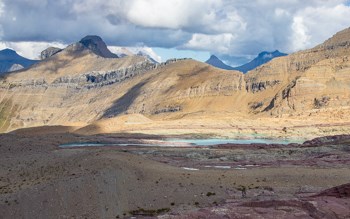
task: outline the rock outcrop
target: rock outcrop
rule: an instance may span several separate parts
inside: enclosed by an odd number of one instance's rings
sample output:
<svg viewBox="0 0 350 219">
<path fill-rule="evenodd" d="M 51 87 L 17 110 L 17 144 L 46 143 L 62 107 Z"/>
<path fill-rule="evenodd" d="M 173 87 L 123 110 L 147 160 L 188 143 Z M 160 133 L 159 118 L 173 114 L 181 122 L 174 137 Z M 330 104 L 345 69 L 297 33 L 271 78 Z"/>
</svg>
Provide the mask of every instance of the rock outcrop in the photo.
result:
<svg viewBox="0 0 350 219">
<path fill-rule="evenodd" d="M 42 60 L 46 59 L 62 51 L 62 49 L 55 47 L 50 47 L 41 52 L 40 57 L 41 61 Z"/>
<path fill-rule="evenodd" d="M 79 44 L 80 43 L 95 53 L 95 54 L 105 58 L 118 58 L 118 56 L 117 55 L 112 53 L 107 47 L 103 40 L 99 36 L 89 35 L 80 40 Z"/>
</svg>

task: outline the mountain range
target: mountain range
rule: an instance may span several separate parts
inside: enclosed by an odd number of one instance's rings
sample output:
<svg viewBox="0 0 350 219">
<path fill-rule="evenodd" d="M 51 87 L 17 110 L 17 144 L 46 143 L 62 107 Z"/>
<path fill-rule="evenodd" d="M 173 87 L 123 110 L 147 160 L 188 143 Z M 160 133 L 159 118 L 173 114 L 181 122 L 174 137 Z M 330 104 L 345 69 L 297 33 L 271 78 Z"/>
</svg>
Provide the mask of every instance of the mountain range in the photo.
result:
<svg viewBox="0 0 350 219">
<path fill-rule="evenodd" d="M 14 50 L 9 49 L 5 49 L 0 51 L 0 74 L 2 73 L 16 71 L 24 68 L 28 68 L 29 67 L 37 62 L 38 61 L 34 60 L 27 59 L 17 54 Z"/>
<path fill-rule="evenodd" d="M 247 63 L 240 66 L 234 67 L 225 64 L 224 62 L 214 55 L 210 55 L 212 56 L 205 62 L 215 67 L 227 70 L 237 70 L 241 72 L 246 73 L 249 71 L 254 69 L 270 61 L 275 58 L 283 56 L 284 56 L 288 55 L 280 52 L 278 50 L 271 52 L 267 52 L 265 51 L 258 54 L 258 56 L 251 61 Z"/>
<path fill-rule="evenodd" d="M 274 124 L 274 118 L 289 118 L 285 120 L 278 120 L 283 127 L 292 124 L 316 123 L 343 123 L 350 120 L 349 114 L 350 108 L 350 59 L 350 28 L 338 33 L 323 43 L 313 48 L 274 59 L 244 74 L 240 71 L 220 69 L 191 59 L 175 59 L 159 64 L 155 64 L 145 57 L 136 55 L 119 58 L 111 57 L 110 52 L 96 36 L 70 45 L 59 52 L 26 69 L 4 75 L 0 80 L 0 130 L 4 132 L 25 127 L 55 125 L 79 127 L 80 133 L 96 133 L 134 130 L 141 132 L 156 132 L 156 130 L 176 130 L 176 126 L 188 127 L 198 124 L 209 123 L 208 127 L 229 122 L 233 128 L 244 118 L 256 121 L 264 121 L 268 124 Z M 261 54 L 262 58 L 267 54 Z"/>
</svg>

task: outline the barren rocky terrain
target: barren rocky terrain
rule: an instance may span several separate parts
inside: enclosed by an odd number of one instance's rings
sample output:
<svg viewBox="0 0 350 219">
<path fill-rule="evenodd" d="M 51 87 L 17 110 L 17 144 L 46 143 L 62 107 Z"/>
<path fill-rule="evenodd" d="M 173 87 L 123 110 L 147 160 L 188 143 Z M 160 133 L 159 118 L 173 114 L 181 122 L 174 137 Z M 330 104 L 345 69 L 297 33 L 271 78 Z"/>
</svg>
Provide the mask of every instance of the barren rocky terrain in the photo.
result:
<svg viewBox="0 0 350 219">
<path fill-rule="evenodd" d="M 86 136 L 67 133 L 66 127 L 47 128 L 45 134 L 37 134 L 38 129 L 27 129 L 0 135 L 0 214 L 2 218 L 114 218 L 137 217 L 180 218 L 344 218 L 350 218 L 349 203 L 350 159 L 349 136 L 340 136 L 318 139 L 301 144 L 277 145 L 256 144 L 240 145 L 228 144 L 205 147 L 184 145 L 176 147 L 132 146 L 134 144 L 176 137 L 188 138 L 193 136 L 162 136 L 131 134 L 109 134 Z M 82 147 L 60 147 L 60 145 L 75 142 L 96 142 L 104 144 L 124 143 L 130 146 Z"/>
</svg>

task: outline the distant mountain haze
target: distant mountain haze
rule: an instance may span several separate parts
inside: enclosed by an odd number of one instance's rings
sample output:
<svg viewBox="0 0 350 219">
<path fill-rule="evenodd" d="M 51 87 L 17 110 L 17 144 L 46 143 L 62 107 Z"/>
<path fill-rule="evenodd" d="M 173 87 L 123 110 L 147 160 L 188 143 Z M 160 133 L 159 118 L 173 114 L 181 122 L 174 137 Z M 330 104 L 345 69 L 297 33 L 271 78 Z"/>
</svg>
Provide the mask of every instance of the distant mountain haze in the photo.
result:
<svg viewBox="0 0 350 219">
<path fill-rule="evenodd" d="M 0 74 L 4 73 L 18 70 L 29 67 L 35 63 L 39 61 L 36 60 L 31 60 L 23 57 L 17 54 L 16 51 L 9 49 L 5 49 L 0 51 Z"/>
<path fill-rule="evenodd" d="M 217 57 L 213 54 L 206 62 L 206 63 L 218 68 L 229 70 L 237 70 L 242 72 L 245 73 L 258 67 L 261 65 L 266 63 L 277 57 L 286 56 L 287 54 L 279 52 L 277 49 L 276 51 L 270 52 L 266 52 L 266 51 L 259 53 L 259 55 L 251 61 L 247 63 L 240 66 L 234 67 L 227 65 Z"/>
<path fill-rule="evenodd" d="M 251 61 L 250 62 L 240 66 L 236 67 L 234 67 L 234 70 L 236 70 L 246 73 L 270 61 L 275 58 L 288 55 L 289 54 L 282 53 L 277 50 L 276 50 L 272 52 L 266 52 L 266 51 L 259 53 L 259 55 Z"/>
<path fill-rule="evenodd" d="M 217 57 L 215 55 L 211 55 L 211 56 L 205 63 L 209 64 L 215 67 L 228 70 L 234 70 L 234 68 L 228 65 L 227 65 Z"/>
</svg>

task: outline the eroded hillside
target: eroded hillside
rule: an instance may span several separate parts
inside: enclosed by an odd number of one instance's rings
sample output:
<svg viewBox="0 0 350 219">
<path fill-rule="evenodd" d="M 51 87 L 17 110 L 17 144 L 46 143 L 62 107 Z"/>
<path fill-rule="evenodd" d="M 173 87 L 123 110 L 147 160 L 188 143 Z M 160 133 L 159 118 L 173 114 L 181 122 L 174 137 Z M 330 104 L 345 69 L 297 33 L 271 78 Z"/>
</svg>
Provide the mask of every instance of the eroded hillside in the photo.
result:
<svg viewBox="0 0 350 219">
<path fill-rule="evenodd" d="M 328 118 L 335 122 L 350 122 L 348 115 L 350 88 L 350 29 L 346 29 L 315 48 L 278 58 L 244 75 L 240 72 L 217 69 L 206 64 L 192 60 L 173 60 L 160 64 L 155 64 L 139 56 L 129 56 L 121 58 L 106 58 L 99 56 L 98 47 L 93 47 L 94 51 L 81 43 L 75 43 L 58 53 L 46 59 L 27 70 L 5 75 L 0 82 L 0 131 L 8 131 L 19 128 L 35 126 L 53 125 L 84 126 L 94 124 L 98 121 L 113 121 L 121 116 L 141 119 L 135 123 L 171 121 L 186 119 L 185 126 L 196 119 L 226 120 L 233 117 L 237 123 L 243 119 L 252 119 L 281 117 L 298 119 L 302 122 L 305 118 L 322 117 L 326 123 Z M 119 127 L 108 131 L 122 130 L 119 122 L 110 124 Z"/>
</svg>

